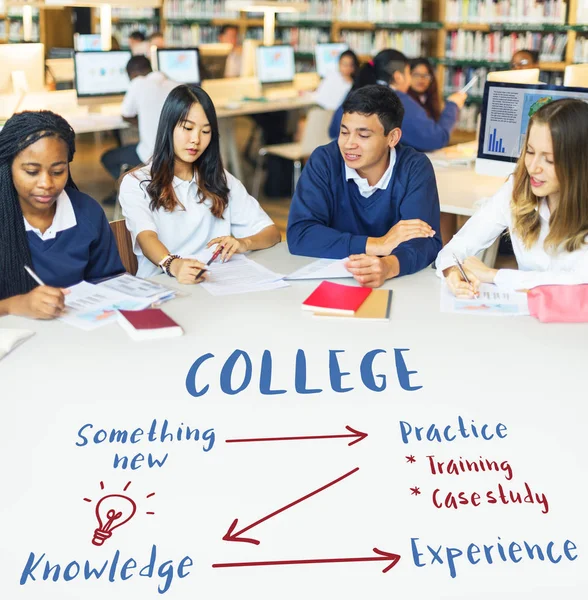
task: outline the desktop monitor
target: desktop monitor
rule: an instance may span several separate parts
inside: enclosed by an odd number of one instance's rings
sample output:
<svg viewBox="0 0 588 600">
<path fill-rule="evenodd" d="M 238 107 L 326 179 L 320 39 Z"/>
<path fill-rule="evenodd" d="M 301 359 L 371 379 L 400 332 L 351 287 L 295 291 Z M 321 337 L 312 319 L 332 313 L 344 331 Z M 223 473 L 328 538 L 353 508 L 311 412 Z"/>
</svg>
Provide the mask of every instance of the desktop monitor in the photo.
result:
<svg viewBox="0 0 588 600">
<path fill-rule="evenodd" d="M 564 75 L 564 86 L 569 87 L 579 87 L 588 88 L 588 64 L 579 64 L 577 65 L 570 65 L 565 68 Z"/>
<path fill-rule="evenodd" d="M 232 44 L 224 43 L 212 43 L 208 44 L 201 44 L 198 48 L 202 62 L 203 70 L 205 71 L 202 75 L 202 79 L 219 79 L 224 78 L 227 60 L 233 49 Z"/>
<path fill-rule="evenodd" d="M 540 71 L 537 67 L 536 69 L 521 69 L 517 70 L 495 71 L 489 72 L 487 75 L 487 81 L 494 82 L 529 84 L 536 84 L 540 83 L 539 79 Z"/>
<path fill-rule="evenodd" d="M 126 93 L 130 82 L 127 74 L 126 67 L 132 55 L 129 50 L 99 51 L 74 52 L 75 86 L 79 104 L 92 104 L 94 99 L 102 103 L 112 101 L 120 101 L 120 97 Z"/>
<path fill-rule="evenodd" d="M 75 50 L 80 51 L 101 51 L 102 49 L 101 34 L 74 34 L 74 46 Z"/>
<path fill-rule="evenodd" d="M 294 51 L 292 46 L 284 45 L 277 45 L 275 46 L 259 46 L 256 50 L 256 58 L 257 76 L 261 84 L 283 83 L 294 81 L 295 70 Z"/>
<path fill-rule="evenodd" d="M 507 176 L 513 172 L 524 142 L 530 117 L 542 106 L 552 101 L 564 98 L 579 98 L 588 102 L 588 89 L 536 84 L 518 84 L 498 82 L 486 82 L 481 113 L 481 123 L 475 172 L 486 175 Z"/>
<path fill-rule="evenodd" d="M 0 44 L 0 63 L 3 67 L 0 70 L 0 94 L 13 93 L 13 73 L 18 73 L 18 80 L 24 83 L 23 79 L 26 80 L 26 91 L 35 92 L 43 91 L 45 84 L 44 44 L 39 43 L 17 43 L 13 44 Z M 24 78 L 21 76 L 24 72 Z"/>
<path fill-rule="evenodd" d="M 323 78 L 331 72 L 336 71 L 338 68 L 340 55 L 348 49 L 348 45 L 344 43 L 324 43 L 315 45 L 315 58 L 316 70 L 319 76 Z"/>
<path fill-rule="evenodd" d="M 166 49 L 157 49 L 157 56 L 158 70 L 162 72 L 171 80 L 181 83 L 188 83 L 195 84 L 200 83 L 201 79 L 199 64 L 199 54 L 197 48 L 170 48 Z"/>
</svg>

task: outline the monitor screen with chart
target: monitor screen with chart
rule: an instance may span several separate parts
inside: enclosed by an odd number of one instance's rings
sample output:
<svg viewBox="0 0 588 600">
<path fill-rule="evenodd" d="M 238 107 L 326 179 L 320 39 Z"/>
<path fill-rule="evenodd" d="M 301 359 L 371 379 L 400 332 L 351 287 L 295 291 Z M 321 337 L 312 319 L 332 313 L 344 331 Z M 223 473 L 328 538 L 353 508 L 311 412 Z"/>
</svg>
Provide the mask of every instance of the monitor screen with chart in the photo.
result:
<svg viewBox="0 0 588 600">
<path fill-rule="evenodd" d="M 329 73 L 337 70 L 339 65 L 339 58 L 342 53 L 348 49 L 348 45 L 344 43 L 323 43 L 315 45 L 315 62 L 318 75 L 322 78 L 326 77 Z"/>
<path fill-rule="evenodd" d="M 201 82 L 201 76 L 199 66 L 199 53 L 197 48 L 171 48 L 167 49 L 158 49 L 157 54 L 158 70 L 165 74 L 168 78 L 179 83 L 190 84 L 196 84 Z"/>
<path fill-rule="evenodd" d="M 257 76 L 261 84 L 282 83 L 294 81 L 295 69 L 294 50 L 292 46 L 285 45 L 277 46 L 261 46 L 256 49 L 256 56 Z"/>
<path fill-rule="evenodd" d="M 124 95 L 128 89 L 130 81 L 126 69 L 127 64 L 132 56 L 130 51 L 94 51 L 74 52 L 75 83 L 76 91 L 79 98 L 111 96 Z"/>
<path fill-rule="evenodd" d="M 530 117 L 542 106 L 552 101 L 564 98 L 579 98 L 588 102 L 588 89 L 531 84 L 518 84 L 494 82 L 486 82 L 481 115 L 481 123 L 476 164 L 476 172 L 487 175 L 507 176 L 513 172 L 524 142 Z"/>
</svg>

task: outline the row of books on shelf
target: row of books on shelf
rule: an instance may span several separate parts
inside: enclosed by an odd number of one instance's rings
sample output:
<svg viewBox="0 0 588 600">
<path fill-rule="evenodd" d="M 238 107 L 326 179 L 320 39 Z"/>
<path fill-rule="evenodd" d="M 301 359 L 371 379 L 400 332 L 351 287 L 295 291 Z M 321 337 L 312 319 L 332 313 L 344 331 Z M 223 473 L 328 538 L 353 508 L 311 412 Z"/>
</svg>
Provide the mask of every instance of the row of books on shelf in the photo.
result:
<svg viewBox="0 0 588 600">
<path fill-rule="evenodd" d="M 217 42 L 220 31 L 220 27 L 194 24 L 192 25 L 173 25 L 167 24 L 164 34 L 166 45 L 172 47 L 186 47 L 197 46 L 201 44 L 212 43 Z"/>
<path fill-rule="evenodd" d="M 340 21 L 396 22 L 406 22 L 415 23 L 421 21 L 422 13 L 422 4 L 421 0 L 340 0 L 338 3 L 337 18 Z"/>
<path fill-rule="evenodd" d="M 459 111 L 458 120 L 456 124 L 456 129 L 469 132 L 475 132 L 477 129 L 477 121 L 480 110 L 480 105 L 470 104 L 465 106 Z"/>
<path fill-rule="evenodd" d="M 280 43 L 291 45 L 297 52 L 313 52 L 317 43 L 326 43 L 330 41 L 330 34 L 328 30 L 317 28 L 305 28 L 291 27 L 293 28 L 283 29 L 277 32 L 277 36 Z"/>
<path fill-rule="evenodd" d="M 506 23 L 537 24 L 566 24 L 567 2 L 563 0 L 447 0 L 446 9 L 446 22 L 453 23 Z"/>
<path fill-rule="evenodd" d="M 575 43 L 574 54 L 574 62 L 581 63 L 588 63 L 588 38 L 578 38 Z"/>
<path fill-rule="evenodd" d="M 164 15 L 166 19 L 201 19 L 224 18 L 239 18 L 239 13 L 236 11 L 227 10 L 225 0 L 166 0 L 164 4 Z"/>
<path fill-rule="evenodd" d="M 375 32 L 365 31 L 341 30 L 341 41 L 345 43 L 358 54 L 363 55 L 373 55 L 386 48 L 394 48 L 402 52 L 409 57 L 417 57 L 423 55 L 422 42 L 422 31 L 396 31 L 380 30 Z"/>
<path fill-rule="evenodd" d="M 551 33 L 547 34 L 528 32 L 506 34 L 502 32 L 494 32 L 488 33 L 459 30 L 451 33 L 446 39 L 446 57 L 456 59 L 479 59 L 508 62 L 516 51 L 525 49 L 539 51 L 541 61 L 559 61 L 563 59 L 568 35 L 561 33 Z"/>
<path fill-rule="evenodd" d="M 128 39 L 131 33 L 135 31 L 142 31 L 145 35 L 149 35 L 158 29 L 157 25 L 155 23 L 135 22 L 126 22 L 122 23 L 112 23 L 112 33 L 118 40 L 122 48 L 127 48 Z M 96 27 L 96 33 L 100 33 L 100 23 L 98 23 Z"/>
<path fill-rule="evenodd" d="M 112 7 L 111 12 L 111 17 L 114 19 L 151 19 L 155 18 L 155 11 L 153 8 L 139 7 Z M 99 9 L 97 9 L 98 13 Z"/>
<path fill-rule="evenodd" d="M 320 21 L 328 22 L 332 21 L 334 18 L 337 2 L 333 0 L 311 0 L 305 3 L 307 6 L 307 10 L 299 12 L 278 13 L 277 17 L 279 22 L 300 22 L 309 21 L 322 22 Z"/>
<path fill-rule="evenodd" d="M 11 6 L 4 10 L 0 9 L 0 13 L 7 14 L 8 17 L 19 17 L 19 18 L 23 16 L 23 7 L 15 6 Z M 39 8 L 33 7 L 31 11 L 33 18 L 37 18 L 39 15 Z"/>
<path fill-rule="evenodd" d="M 24 30 L 22 22 L 14 21 L 0 20 L 0 40 L 8 40 L 8 42 L 22 42 L 24 39 Z M 38 42 L 40 38 L 39 24 L 34 22 L 32 27 L 31 40 L 29 41 Z"/>
</svg>

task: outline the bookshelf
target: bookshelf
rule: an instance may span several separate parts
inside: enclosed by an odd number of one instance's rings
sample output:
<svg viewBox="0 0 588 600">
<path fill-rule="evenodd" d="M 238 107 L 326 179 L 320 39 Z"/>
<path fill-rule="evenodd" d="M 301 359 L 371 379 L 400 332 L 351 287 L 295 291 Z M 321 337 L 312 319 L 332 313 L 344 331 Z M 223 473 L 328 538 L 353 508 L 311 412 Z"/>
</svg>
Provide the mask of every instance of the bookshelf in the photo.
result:
<svg viewBox="0 0 588 600">
<path fill-rule="evenodd" d="M 23 7 L 17 7 L 7 6 L 7 2 L 0 0 L 0 43 L 12 43 L 24 41 L 23 20 Z M 38 8 L 32 8 L 32 39 L 29 41 L 40 42 L 40 16 Z"/>
<path fill-rule="evenodd" d="M 138 30 L 143 32 L 147 36 L 153 32 L 161 29 L 159 9 L 147 7 L 116 7 L 112 7 L 111 18 L 111 27 L 112 33 L 119 42 L 121 49 L 127 49 L 128 47 L 126 42 L 130 34 L 134 31 Z M 92 17 L 93 26 L 92 31 L 96 33 L 100 33 L 100 12 L 97 7 L 93 12 Z"/>
</svg>

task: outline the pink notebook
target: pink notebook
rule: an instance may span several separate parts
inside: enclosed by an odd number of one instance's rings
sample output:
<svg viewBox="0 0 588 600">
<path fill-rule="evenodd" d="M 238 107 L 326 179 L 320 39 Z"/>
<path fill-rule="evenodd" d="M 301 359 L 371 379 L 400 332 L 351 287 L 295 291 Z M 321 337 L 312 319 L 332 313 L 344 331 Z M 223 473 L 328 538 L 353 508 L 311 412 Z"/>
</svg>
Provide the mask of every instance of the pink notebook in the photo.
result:
<svg viewBox="0 0 588 600">
<path fill-rule="evenodd" d="M 159 309 L 145 309 L 137 311 L 120 310 L 119 322 L 132 339 L 136 340 L 151 339 L 180 336 L 183 334 L 182 328 L 165 313 Z"/>
<path fill-rule="evenodd" d="M 302 308 L 306 310 L 311 310 L 316 313 L 325 312 L 352 315 L 363 303 L 371 293 L 371 288 L 358 287 L 323 281 L 303 303 Z"/>
</svg>

